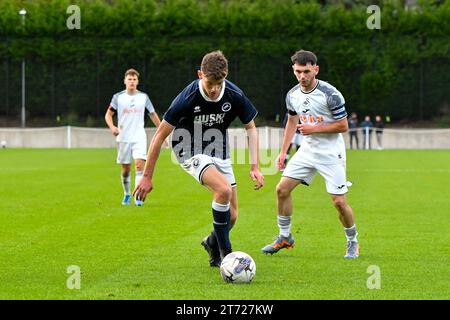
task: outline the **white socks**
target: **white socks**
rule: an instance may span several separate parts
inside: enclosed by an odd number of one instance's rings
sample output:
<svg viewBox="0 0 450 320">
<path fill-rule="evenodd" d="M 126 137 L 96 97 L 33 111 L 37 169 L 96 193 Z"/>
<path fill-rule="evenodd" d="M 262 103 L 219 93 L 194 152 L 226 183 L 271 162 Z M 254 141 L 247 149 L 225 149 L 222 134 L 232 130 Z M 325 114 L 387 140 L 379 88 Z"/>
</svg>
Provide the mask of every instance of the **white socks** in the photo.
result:
<svg viewBox="0 0 450 320">
<path fill-rule="evenodd" d="M 123 176 L 123 174 L 121 174 L 121 180 L 124 192 L 124 195 L 130 195 L 131 193 L 130 178 L 130 174 L 127 176 Z M 136 171 L 135 174 L 135 186 L 137 186 L 140 182 L 142 178 L 143 172 L 144 171 Z"/>
<path fill-rule="evenodd" d="M 348 228 L 343 227 L 345 228 L 344 229 L 347 240 L 348 241 L 358 242 L 357 237 L 358 234 L 356 230 L 356 226 L 355 223 L 352 227 Z"/>
<path fill-rule="evenodd" d="M 143 172 L 144 171 L 136 171 L 135 174 L 135 187 L 138 186 L 138 185 L 140 182 L 142 178 Z"/>
<path fill-rule="evenodd" d="M 123 174 L 121 174 L 121 180 L 124 192 L 124 195 L 129 195 L 131 194 L 130 185 L 130 175 L 126 176 L 123 176 Z"/>
<path fill-rule="evenodd" d="M 277 218 L 278 225 L 280 230 L 280 235 L 284 237 L 288 237 L 291 233 L 291 216 L 286 216 L 278 215 Z"/>
</svg>

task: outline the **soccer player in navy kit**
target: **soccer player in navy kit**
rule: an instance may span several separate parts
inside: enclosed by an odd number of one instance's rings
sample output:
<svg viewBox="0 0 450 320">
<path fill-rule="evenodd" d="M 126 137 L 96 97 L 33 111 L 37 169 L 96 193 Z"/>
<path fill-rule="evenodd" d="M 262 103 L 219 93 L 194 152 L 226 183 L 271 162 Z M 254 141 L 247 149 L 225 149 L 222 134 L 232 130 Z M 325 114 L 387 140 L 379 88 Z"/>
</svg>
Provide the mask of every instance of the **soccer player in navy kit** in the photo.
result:
<svg viewBox="0 0 450 320">
<path fill-rule="evenodd" d="M 153 187 L 152 178 L 156 162 L 163 142 L 173 130 L 172 141 L 173 150 L 182 168 L 213 193 L 212 209 L 214 229 L 211 234 L 203 239 L 202 244 L 208 253 L 210 260 L 210 266 L 220 266 L 221 260 L 232 251 L 229 233 L 237 218 L 237 199 L 236 182 L 234 176 L 229 153 L 229 144 L 227 130 L 232 121 L 238 117 L 246 129 L 249 136 L 249 145 L 251 165 L 250 174 L 252 180 L 256 182 L 255 189 L 260 189 L 264 183 L 264 178 L 259 169 L 258 140 L 254 119 L 257 115 L 257 111 L 251 102 L 237 86 L 225 79 L 228 73 L 228 61 L 220 50 L 206 54 L 202 59 L 201 68 L 198 72 L 199 78 L 186 87 L 174 100 L 167 111 L 150 144 L 142 180 L 133 193 L 136 198 L 144 200 Z"/>
</svg>

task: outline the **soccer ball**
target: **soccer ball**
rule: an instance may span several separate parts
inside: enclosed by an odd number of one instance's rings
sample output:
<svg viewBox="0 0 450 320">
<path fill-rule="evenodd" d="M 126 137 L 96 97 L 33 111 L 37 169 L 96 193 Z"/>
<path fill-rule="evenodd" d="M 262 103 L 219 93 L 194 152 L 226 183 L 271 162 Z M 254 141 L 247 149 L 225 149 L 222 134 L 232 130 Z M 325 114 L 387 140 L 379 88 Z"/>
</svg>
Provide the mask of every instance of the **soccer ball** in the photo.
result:
<svg viewBox="0 0 450 320">
<path fill-rule="evenodd" d="M 236 251 L 231 253 L 224 257 L 220 267 L 220 272 L 222 277 L 226 282 L 231 283 L 250 283 L 255 275 L 256 271 L 256 265 L 254 261 L 251 256 L 244 252 Z"/>
</svg>

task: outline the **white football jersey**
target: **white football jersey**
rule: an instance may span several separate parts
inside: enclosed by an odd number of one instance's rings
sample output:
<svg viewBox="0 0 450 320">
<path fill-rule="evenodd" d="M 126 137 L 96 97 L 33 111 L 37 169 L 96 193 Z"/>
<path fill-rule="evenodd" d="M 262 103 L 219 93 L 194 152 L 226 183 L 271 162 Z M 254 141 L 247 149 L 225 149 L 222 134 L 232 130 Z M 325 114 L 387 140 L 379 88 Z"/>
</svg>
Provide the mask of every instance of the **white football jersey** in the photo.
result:
<svg viewBox="0 0 450 320">
<path fill-rule="evenodd" d="M 139 91 L 137 91 L 133 94 L 128 94 L 126 90 L 124 90 L 114 95 L 110 104 L 110 109 L 117 113 L 119 134 L 116 139 L 119 142 L 136 142 L 146 140 L 146 135 L 144 127 L 145 120 L 144 117 L 147 112 L 151 113 L 155 111 L 153 106 L 147 94 Z"/>
<path fill-rule="evenodd" d="M 299 83 L 289 91 L 286 97 L 286 104 L 288 111 L 291 115 L 299 114 L 301 124 L 318 125 L 322 123 L 333 122 L 347 117 L 344 98 L 340 92 L 333 86 L 326 82 L 318 80 L 315 88 L 308 92 L 303 92 Z M 345 145 L 343 137 L 341 133 L 314 133 L 303 137 L 299 151 L 305 157 L 317 163 L 327 164 L 332 163 L 337 163 L 341 161 L 345 161 Z"/>
</svg>

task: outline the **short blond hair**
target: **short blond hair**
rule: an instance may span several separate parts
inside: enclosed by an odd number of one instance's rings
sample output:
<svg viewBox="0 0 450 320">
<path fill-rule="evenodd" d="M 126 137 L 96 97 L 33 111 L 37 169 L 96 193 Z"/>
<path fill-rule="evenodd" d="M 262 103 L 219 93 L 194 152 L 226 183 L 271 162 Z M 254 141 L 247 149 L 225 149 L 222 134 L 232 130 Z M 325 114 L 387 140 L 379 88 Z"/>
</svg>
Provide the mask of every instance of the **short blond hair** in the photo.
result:
<svg viewBox="0 0 450 320">
<path fill-rule="evenodd" d="M 228 73 L 228 62 L 222 51 L 218 50 L 219 51 L 214 51 L 207 54 L 203 57 L 201 65 L 201 70 L 204 76 L 211 79 L 216 81 L 224 79 Z"/>
<path fill-rule="evenodd" d="M 135 77 L 139 78 L 139 72 L 136 70 L 132 68 L 130 69 L 128 69 L 125 73 L 124 78 L 125 78 L 130 75 L 133 76 L 137 76 Z"/>
</svg>

